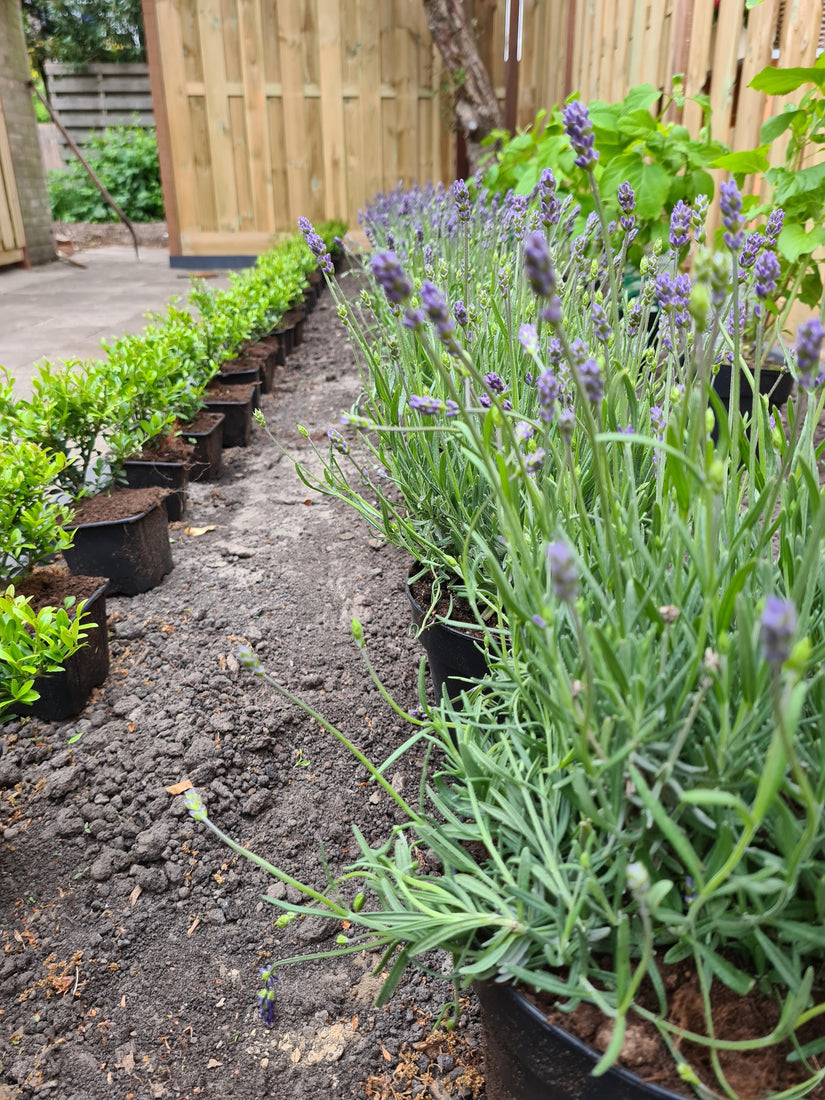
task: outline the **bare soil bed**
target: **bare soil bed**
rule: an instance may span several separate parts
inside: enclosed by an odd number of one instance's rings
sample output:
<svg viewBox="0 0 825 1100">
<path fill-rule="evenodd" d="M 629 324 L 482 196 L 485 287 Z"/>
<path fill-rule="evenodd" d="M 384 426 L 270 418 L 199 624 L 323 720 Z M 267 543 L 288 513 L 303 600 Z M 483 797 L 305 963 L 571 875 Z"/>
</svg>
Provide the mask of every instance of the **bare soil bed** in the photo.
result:
<svg viewBox="0 0 825 1100">
<path fill-rule="evenodd" d="M 289 463 L 256 425 L 250 447 L 229 451 L 222 480 L 192 484 L 185 521 L 172 525 L 174 569 L 157 589 L 135 597 L 109 599 L 112 673 L 79 718 L 58 725 L 16 721 L 1 727 L 0 772 L 0 1100 L 52 1095 L 64 1100 L 225 1097 L 241 1100 L 359 1097 L 399 1100 L 483 1099 L 477 1008 L 468 996 L 458 1029 L 429 1033 L 451 990 L 438 976 L 413 972 L 384 1010 L 373 1007 L 380 978 L 370 974 L 378 959 L 358 955 L 281 969 L 275 1025 L 268 1029 L 257 1015 L 258 967 L 295 953 L 328 950 L 340 929 L 306 917 L 278 930 L 278 910 L 261 899 L 285 889 L 222 846 L 190 818 L 175 787 L 187 779 L 202 792 L 212 817 L 224 830 L 303 880 L 321 886 L 320 842 L 333 870 L 346 864 L 356 851 L 350 828 L 356 822 L 372 843 L 384 839 L 394 818 L 390 801 L 334 739 L 237 664 L 238 646 L 252 645 L 270 672 L 344 729 L 374 760 L 381 760 L 406 739 L 406 731 L 373 687 L 349 631 L 354 614 L 363 622 L 370 653 L 386 686 L 405 705 L 414 706 L 420 645 L 411 637 L 403 555 L 375 540 L 358 517 L 341 504 L 308 492 Z M 306 340 L 281 369 L 262 409 L 285 449 L 312 462 L 299 422 L 319 441 L 359 391 L 357 374 L 328 294 L 307 322 Z M 413 756 L 394 770 L 393 782 L 414 793 L 420 759 Z M 432 969 L 441 972 L 448 961 L 434 955 Z"/>
</svg>

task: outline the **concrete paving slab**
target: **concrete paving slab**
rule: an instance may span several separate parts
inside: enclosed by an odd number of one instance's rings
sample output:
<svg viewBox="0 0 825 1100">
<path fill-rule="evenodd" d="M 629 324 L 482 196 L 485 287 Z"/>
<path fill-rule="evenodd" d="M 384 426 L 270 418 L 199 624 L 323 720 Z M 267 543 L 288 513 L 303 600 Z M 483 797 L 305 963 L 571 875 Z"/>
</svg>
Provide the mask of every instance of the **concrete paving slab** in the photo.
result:
<svg viewBox="0 0 825 1100">
<path fill-rule="evenodd" d="M 62 261 L 29 269 L 0 266 L 0 363 L 15 379 L 14 391 L 18 397 L 29 397 L 37 363 L 46 360 L 56 362 L 105 357 L 101 342 L 123 334 L 139 332 L 150 322 L 146 314 L 162 310 L 173 297 L 185 298 L 191 286 L 191 273 L 170 268 L 168 251 L 156 248 L 142 248 L 136 261 L 134 249 L 121 246 L 108 246 L 76 252 L 72 258 L 85 267 Z M 207 284 L 221 289 L 228 286 L 228 271 L 216 271 Z"/>
</svg>

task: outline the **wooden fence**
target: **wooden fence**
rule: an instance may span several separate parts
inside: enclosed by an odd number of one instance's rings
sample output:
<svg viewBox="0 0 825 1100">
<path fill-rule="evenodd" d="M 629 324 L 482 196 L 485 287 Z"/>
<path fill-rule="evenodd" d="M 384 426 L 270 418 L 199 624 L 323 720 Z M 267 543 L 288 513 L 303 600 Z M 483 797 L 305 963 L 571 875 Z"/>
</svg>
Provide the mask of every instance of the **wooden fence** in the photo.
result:
<svg viewBox="0 0 825 1100">
<path fill-rule="evenodd" d="M 315 220 L 339 216 L 355 226 L 358 211 L 377 192 L 405 182 L 452 179 L 455 169 L 454 144 L 439 58 L 432 45 L 421 0 L 142 0 L 172 255 L 256 254 L 279 233 L 293 229 L 300 214 Z M 515 114 L 518 126 L 528 126 L 538 112 L 576 93 L 584 100 L 618 100 L 634 85 L 648 81 L 668 93 L 674 73 L 682 73 L 688 96 L 704 91 L 711 98 L 713 135 L 739 150 L 758 145 L 760 125 L 780 104 L 746 87 L 752 76 L 767 64 L 810 66 L 816 57 L 823 26 L 823 0 L 765 0 L 747 13 L 742 0 L 665 0 L 520 0 L 522 30 Z M 504 58 L 505 0 L 469 0 L 482 53 L 503 102 L 508 81 Z M 696 134 L 702 122 L 700 107 L 689 101 L 677 116 Z"/>
<path fill-rule="evenodd" d="M 24 261 L 26 257 L 25 236 L 7 129 L 2 102 L 0 102 L 0 266 Z"/>
<path fill-rule="evenodd" d="M 92 64 L 80 69 L 47 61 L 46 74 L 50 101 L 61 122 L 75 141 L 80 145 L 91 136 L 109 126 L 135 123 L 150 127 L 154 125 L 152 95 L 148 67 L 145 63 L 102 63 Z"/>
</svg>

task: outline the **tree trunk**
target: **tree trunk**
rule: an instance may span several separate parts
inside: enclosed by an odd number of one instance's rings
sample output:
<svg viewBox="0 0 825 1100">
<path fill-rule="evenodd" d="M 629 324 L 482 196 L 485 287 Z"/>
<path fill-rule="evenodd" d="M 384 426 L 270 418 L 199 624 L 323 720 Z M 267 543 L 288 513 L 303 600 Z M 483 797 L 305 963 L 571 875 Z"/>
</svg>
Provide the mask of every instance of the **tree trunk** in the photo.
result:
<svg viewBox="0 0 825 1100">
<path fill-rule="evenodd" d="M 464 0 L 423 0 L 431 36 L 440 53 L 452 83 L 456 122 L 465 139 L 470 174 L 474 172 L 484 151 L 480 143 L 492 130 L 503 127 L 503 119 L 491 78 L 477 48 Z"/>
</svg>

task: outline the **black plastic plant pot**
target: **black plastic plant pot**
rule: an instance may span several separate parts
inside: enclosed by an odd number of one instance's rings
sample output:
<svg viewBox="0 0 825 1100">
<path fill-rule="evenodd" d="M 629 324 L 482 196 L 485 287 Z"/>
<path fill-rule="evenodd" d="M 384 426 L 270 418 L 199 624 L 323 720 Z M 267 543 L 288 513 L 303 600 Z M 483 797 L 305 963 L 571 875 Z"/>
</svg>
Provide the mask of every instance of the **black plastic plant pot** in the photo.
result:
<svg viewBox="0 0 825 1100">
<path fill-rule="evenodd" d="M 760 394 L 768 397 L 769 406 L 781 409 L 787 401 L 792 391 L 794 378 L 790 372 L 763 365 L 760 372 L 759 385 Z M 718 372 L 712 378 L 713 389 L 718 395 L 727 410 L 729 406 L 731 377 L 731 364 L 724 363 L 719 366 Z M 740 381 L 740 411 L 743 415 L 751 413 L 753 408 L 753 389 L 743 372 Z"/>
<path fill-rule="evenodd" d="M 278 328 L 275 333 L 279 340 L 282 353 L 281 366 L 285 363 L 286 358 L 293 352 L 293 342 L 294 328 L 291 324 Z"/>
<path fill-rule="evenodd" d="M 258 384 L 261 376 L 259 366 L 257 363 L 252 366 L 244 367 L 244 369 L 233 370 L 229 369 L 226 365 L 218 376 L 221 385 Z"/>
<path fill-rule="evenodd" d="M 462 691 L 467 691 L 476 682 L 484 677 L 488 670 L 487 661 L 479 639 L 469 631 L 464 631 L 437 621 L 432 621 L 421 631 L 427 613 L 417 602 L 410 586 L 410 576 L 417 567 L 413 567 L 407 575 L 406 591 L 411 606 L 413 623 L 419 630 L 418 638 L 427 653 L 430 675 L 437 700 L 441 699 L 445 689 L 451 701 L 457 702 Z"/>
<path fill-rule="evenodd" d="M 74 527 L 74 544 L 62 553 L 71 573 L 91 576 L 100 575 L 109 577 L 111 594 L 132 595 L 148 591 L 157 586 L 173 566 L 167 515 L 162 500 L 158 502 L 142 513 L 122 519 L 81 523 Z"/>
<path fill-rule="evenodd" d="M 193 452 L 189 475 L 189 481 L 216 480 L 220 478 L 223 468 L 223 431 L 224 413 L 206 411 L 199 416 L 196 421 L 182 427 L 181 432 L 183 437 L 193 445 Z"/>
<path fill-rule="evenodd" d="M 86 704 L 93 689 L 103 683 L 109 673 L 110 659 L 107 623 L 106 596 L 109 586 L 106 582 L 86 600 L 84 609 L 90 616 L 95 625 L 88 628 L 84 645 L 64 662 L 63 671 L 45 674 L 35 678 L 34 687 L 40 696 L 34 703 L 14 708 L 11 712 L 20 717 L 32 716 L 45 721 L 61 721 L 79 714 Z"/>
<path fill-rule="evenodd" d="M 183 462 L 157 461 L 147 461 L 139 459 L 132 459 L 125 462 L 123 468 L 129 488 L 140 488 L 159 487 L 169 490 L 164 501 L 169 522 L 176 522 L 181 520 L 185 512 L 187 500 L 187 489 L 189 478 L 189 469 L 187 464 Z"/>
<path fill-rule="evenodd" d="M 222 413 L 224 417 L 222 431 L 223 448 L 248 446 L 251 438 L 253 414 L 256 386 L 236 386 L 232 385 L 213 391 L 207 390 L 204 394 L 204 402 L 209 411 Z"/>
<path fill-rule="evenodd" d="M 593 1078 L 592 1071 L 600 1057 L 573 1036 L 549 1022 L 541 1011 L 509 984 L 478 982 L 473 985 L 480 1004 L 483 1033 L 486 1100 L 684 1100 L 684 1096 L 643 1081 L 628 1071 L 615 1067 L 602 1076 Z"/>
</svg>

